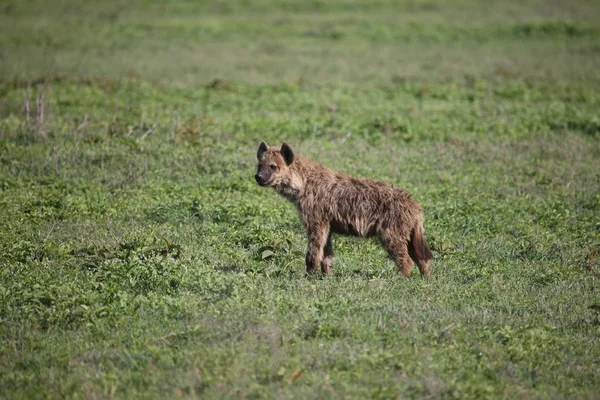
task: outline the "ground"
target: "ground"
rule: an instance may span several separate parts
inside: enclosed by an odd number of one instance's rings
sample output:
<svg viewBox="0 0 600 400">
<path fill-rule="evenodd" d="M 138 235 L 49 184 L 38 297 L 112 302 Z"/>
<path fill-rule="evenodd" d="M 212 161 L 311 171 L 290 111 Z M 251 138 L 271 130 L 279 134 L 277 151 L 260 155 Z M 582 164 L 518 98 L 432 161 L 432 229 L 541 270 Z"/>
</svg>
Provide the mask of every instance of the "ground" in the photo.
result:
<svg viewBox="0 0 600 400">
<path fill-rule="evenodd" d="M 152 1 L 59 2 L 7 0 L 0 7 L 0 398 L 33 398 L 595 398 L 600 390 L 600 21 L 600 6 L 594 1 L 435 2 L 431 1 L 191 2 L 164 3 Z M 411 192 L 424 209 L 426 234 L 434 254 L 431 278 L 401 277 L 377 242 L 335 237 L 336 263 L 332 278 L 307 279 L 304 265 L 305 235 L 292 205 L 254 182 L 256 146 L 263 140 L 275 146 L 286 140 L 298 152 L 340 171 L 387 181 Z"/>
</svg>

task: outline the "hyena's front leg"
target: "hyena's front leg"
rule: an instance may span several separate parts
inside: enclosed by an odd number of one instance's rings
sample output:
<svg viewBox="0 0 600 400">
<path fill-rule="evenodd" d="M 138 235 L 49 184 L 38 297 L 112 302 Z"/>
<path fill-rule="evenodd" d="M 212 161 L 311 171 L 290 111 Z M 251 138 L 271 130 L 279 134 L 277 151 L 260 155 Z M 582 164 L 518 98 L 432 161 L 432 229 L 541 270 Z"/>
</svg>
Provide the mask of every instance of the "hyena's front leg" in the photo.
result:
<svg viewBox="0 0 600 400">
<path fill-rule="evenodd" d="M 322 226 L 308 225 L 307 229 L 308 237 L 308 241 L 306 257 L 306 263 L 307 273 L 310 275 L 315 275 L 321 266 L 324 259 L 324 251 L 329 233 L 327 226 Z"/>
<path fill-rule="evenodd" d="M 323 275 L 329 275 L 332 271 L 333 258 L 334 256 L 332 242 L 332 234 L 333 233 L 329 232 L 326 243 L 324 249 L 324 257 L 321 263 L 321 269 Z"/>
</svg>

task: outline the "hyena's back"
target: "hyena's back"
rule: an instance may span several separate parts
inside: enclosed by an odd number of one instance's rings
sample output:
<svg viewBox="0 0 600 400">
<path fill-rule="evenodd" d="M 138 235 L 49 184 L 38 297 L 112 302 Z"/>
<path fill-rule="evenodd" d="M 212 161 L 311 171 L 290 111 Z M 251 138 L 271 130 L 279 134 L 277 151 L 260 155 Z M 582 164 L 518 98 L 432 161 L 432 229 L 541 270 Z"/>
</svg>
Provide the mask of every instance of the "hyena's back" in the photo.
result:
<svg viewBox="0 0 600 400">
<path fill-rule="evenodd" d="M 421 219 L 422 212 L 420 207 L 411 197 L 409 193 L 403 190 L 394 188 L 387 183 L 338 175 L 336 182 L 330 185 L 325 185 L 328 190 L 321 191 L 319 199 L 315 198 L 316 203 L 324 207 L 326 216 L 331 219 L 331 227 L 334 232 L 369 237 L 387 229 L 393 229 L 406 240 L 409 239 L 412 229 Z"/>
</svg>

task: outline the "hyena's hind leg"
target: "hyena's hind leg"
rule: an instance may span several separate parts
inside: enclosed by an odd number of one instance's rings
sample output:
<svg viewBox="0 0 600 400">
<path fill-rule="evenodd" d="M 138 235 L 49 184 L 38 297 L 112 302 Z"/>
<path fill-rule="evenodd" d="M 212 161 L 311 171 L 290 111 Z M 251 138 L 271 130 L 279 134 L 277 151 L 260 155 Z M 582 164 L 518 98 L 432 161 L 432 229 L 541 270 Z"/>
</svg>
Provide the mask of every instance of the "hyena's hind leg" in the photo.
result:
<svg viewBox="0 0 600 400">
<path fill-rule="evenodd" d="M 422 276 L 429 277 L 430 275 L 430 261 L 428 260 L 424 260 L 417 257 L 412 241 L 411 240 L 408 244 L 408 246 L 409 254 L 411 258 L 418 267 L 420 272 Z"/>
<path fill-rule="evenodd" d="M 333 259 L 334 255 L 332 243 L 332 234 L 330 231 L 324 249 L 324 257 L 321 263 L 321 271 L 324 276 L 330 275 L 332 271 Z"/>
<path fill-rule="evenodd" d="M 380 232 L 380 238 L 383 245 L 396 264 L 400 272 L 405 276 L 409 276 L 412 270 L 413 266 L 409 253 L 407 245 L 408 239 L 404 235 L 394 230 L 388 229 Z"/>
<path fill-rule="evenodd" d="M 426 277 L 430 277 L 430 261 L 433 257 L 433 256 L 426 242 L 422 225 L 422 221 L 417 223 L 411 232 L 410 242 L 409 240 L 408 245 L 409 255 L 419 268 L 421 275 Z"/>
</svg>

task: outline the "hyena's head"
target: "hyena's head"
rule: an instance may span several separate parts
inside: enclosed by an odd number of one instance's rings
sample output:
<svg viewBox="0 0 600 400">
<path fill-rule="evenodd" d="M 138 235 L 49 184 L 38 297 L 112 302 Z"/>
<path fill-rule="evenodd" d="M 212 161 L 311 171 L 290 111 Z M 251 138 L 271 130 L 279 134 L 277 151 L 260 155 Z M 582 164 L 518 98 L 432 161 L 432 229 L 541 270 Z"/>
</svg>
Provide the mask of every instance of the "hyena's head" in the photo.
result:
<svg viewBox="0 0 600 400">
<path fill-rule="evenodd" d="M 276 188 L 289 185 L 290 174 L 289 169 L 294 160 L 294 155 L 291 148 L 287 143 L 283 143 L 281 148 L 273 147 L 268 147 L 265 142 L 261 142 L 257 151 L 258 165 L 258 169 L 255 178 L 257 182 L 260 186 L 272 187 Z"/>
</svg>

